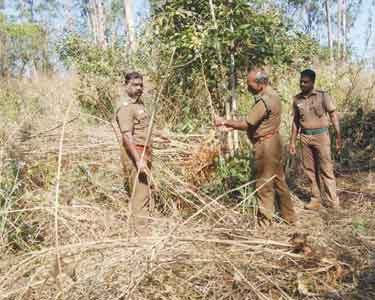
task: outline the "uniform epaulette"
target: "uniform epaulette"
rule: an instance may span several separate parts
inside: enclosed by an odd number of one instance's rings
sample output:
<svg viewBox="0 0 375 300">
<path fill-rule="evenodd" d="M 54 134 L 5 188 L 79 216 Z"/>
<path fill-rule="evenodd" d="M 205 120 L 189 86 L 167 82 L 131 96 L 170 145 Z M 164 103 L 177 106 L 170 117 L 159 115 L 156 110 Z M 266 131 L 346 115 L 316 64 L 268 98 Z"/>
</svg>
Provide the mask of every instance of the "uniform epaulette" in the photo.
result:
<svg viewBox="0 0 375 300">
<path fill-rule="evenodd" d="M 317 92 L 325 94 L 323 93 L 327 93 L 327 91 L 320 90 L 316 90 Z"/>
</svg>

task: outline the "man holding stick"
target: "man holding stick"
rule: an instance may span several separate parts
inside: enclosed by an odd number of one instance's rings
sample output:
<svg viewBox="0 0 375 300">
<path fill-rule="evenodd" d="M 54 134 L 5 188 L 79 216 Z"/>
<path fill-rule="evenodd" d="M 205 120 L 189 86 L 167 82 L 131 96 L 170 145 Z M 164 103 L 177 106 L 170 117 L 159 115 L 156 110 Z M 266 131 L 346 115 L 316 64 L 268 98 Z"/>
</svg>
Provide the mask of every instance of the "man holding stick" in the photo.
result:
<svg viewBox="0 0 375 300">
<path fill-rule="evenodd" d="M 126 95 L 121 98 L 121 103 L 116 112 L 116 120 L 120 130 L 122 139 L 122 144 L 125 150 L 122 156 L 125 174 L 128 185 L 130 197 L 129 207 L 131 215 L 138 218 L 147 217 L 147 207 L 151 200 L 150 177 L 152 154 L 152 126 L 150 126 L 150 117 L 146 110 L 141 97 L 143 93 L 143 76 L 137 72 L 125 73 L 125 87 Z M 139 219 L 137 223 L 141 223 L 144 221 Z"/>
<path fill-rule="evenodd" d="M 248 73 L 247 80 L 248 90 L 255 95 L 256 102 L 248 114 L 246 120 L 226 120 L 219 117 L 215 117 L 215 126 L 220 128 L 225 131 L 229 131 L 234 129 L 247 131 L 249 137 L 253 145 L 255 161 L 257 195 L 259 206 L 259 221 L 261 225 L 271 223 L 275 209 L 275 197 L 274 189 L 278 193 L 280 197 L 281 217 L 289 224 L 294 224 L 297 220 L 288 187 L 286 183 L 282 160 L 282 143 L 279 131 L 281 120 L 282 105 L 279 97 L 268 84 L 268 76 L 264 69 L 260 68 L 254 68 Z"/>
</svg>

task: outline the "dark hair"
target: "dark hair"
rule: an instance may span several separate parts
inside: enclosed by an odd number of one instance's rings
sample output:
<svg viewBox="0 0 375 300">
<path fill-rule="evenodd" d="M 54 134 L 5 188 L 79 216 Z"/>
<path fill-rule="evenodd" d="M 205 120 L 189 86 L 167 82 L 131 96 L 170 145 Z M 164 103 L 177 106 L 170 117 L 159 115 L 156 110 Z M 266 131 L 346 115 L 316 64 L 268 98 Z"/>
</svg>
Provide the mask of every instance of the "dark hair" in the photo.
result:
<svg viewBox="0 0 375 300">
<path fill-rule="evenodd" d="M 143 76 L 138 72 L 133 71 L 135 72 L 130 72 L 125 74 L 124 76 L 125 78 L 125 84 L 127 84 L 130 80 L 135 79 L 143 79 Z"/>
<path fill-rule="evenodd" d="M 313 70 L 309 69 L 305 69 L 305 70 L 301 72 L 301 78 L 304 77 L 309 77 L 314 83 L 316 78 L 316 74 Z"/>
</svg>

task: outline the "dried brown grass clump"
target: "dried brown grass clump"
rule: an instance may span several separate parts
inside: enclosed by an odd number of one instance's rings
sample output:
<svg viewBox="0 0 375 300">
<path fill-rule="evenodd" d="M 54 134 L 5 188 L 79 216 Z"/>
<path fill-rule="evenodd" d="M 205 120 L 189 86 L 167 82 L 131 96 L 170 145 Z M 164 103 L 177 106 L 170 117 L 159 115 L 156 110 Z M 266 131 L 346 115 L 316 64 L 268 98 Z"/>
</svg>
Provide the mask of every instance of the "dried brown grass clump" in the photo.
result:
<svg viewBox="0 0 375 300">
<path fill-rule="evenodd" d="M 202 186 L 208 183 L 214 174 L 215 172 L 215 165 L 219 158 L 220 154 L 220 146 L 212 140 L 207 140 L 207 137 L 205 137 L 206 141 L 202 144 L 194 145 L 193 152 L 189 156 L 185 163 L 184 168 L 184 177 L 187 181 L 196 186 Z"/>
<path fill-rule="evenodd" d="M 204 297 L 212 299 L 295 299 L 302 296 L 329 299 L 355 299 L 350 297 L 360 291 L 356 290 L 359 273 L 354 261 L 348 261 L 349 255 L 357 257 L 358 245 L 354 247 L 340 240 L 340 236 L 332 237 L 321 232 L 330 228 L 323 222 L 308 233 L 304 225 L 293 228 L 277 225 L 267 230 L 254 229 L 249 221 L 239 219 L 237 224 L 226 224 L 222 222 L 218 224 L 202 223 L 201 219 L 188 221 L 160 218 L 151 220 L 142 237 L 129 237 L 125 232 L 122 237 L 105 237 L 103 227 L 99 221 L 105 213 L 89 214 L 84 210 L 79 213 L 88 230 L 92 225 L 96 227 L 97 240 L 74 243 L 61 244 L 59 251 L 62 259 L 62 268 L 60 274 L 57 270 L 55 259 L 56 249 L 52 247 L 13 257 L 1 264 L 1 270 L 5 270 L 0 286 L 3 299 L 14 299 L 26 297 L 30 299 L 117 299 L 199 299 Z M 126 228 L 126 220 L 114 219 L 108 223 L 117 224 L 109 231 L 120 233 L 119 228 Z M 357 237 L 353 237 L 357 243 L 363 241 Z"/>
</svg>

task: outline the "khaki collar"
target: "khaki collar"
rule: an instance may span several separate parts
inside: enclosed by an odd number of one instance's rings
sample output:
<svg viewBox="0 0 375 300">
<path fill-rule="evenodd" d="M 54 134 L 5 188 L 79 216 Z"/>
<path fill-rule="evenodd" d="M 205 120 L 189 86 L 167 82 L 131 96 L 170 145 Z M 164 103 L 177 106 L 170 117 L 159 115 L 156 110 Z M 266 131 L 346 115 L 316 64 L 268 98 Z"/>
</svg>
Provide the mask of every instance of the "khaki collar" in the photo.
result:
<svg viewBox="0 0 375 300">
<path fill-rule="evenodd" d="M 137 98 L 132 98 L 127 95 L 124 95 L 122 101 L 125 104 L 134 104 L 138 103 L 142 104 L 143 103 L 141 97 Z"/>
<path fill-rule="evenodd" d="M 298 93 L 298 98 L 302 99 L 306 99 L 312 96 L 313 95 L 317 95 L 317 93 L 316 89 L 314 89 L 307 95 L 303 95 L 302 92 L 299 94 Z"/>
</svg>

